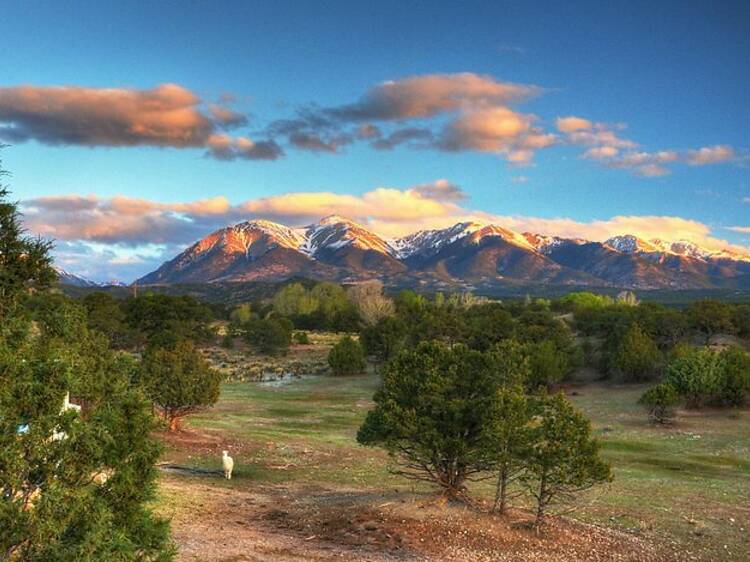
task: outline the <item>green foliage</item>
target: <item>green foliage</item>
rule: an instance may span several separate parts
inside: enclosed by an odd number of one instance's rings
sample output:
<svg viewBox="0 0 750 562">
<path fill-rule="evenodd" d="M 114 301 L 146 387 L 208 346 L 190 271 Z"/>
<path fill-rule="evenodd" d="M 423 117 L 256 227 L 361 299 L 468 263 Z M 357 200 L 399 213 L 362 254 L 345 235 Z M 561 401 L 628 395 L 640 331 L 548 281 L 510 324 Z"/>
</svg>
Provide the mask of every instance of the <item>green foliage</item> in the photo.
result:
<svg viewBox="0 0 750 562">
<path fill-rule="evenodd" d="M 52 261 L 48 253 L 51 247 L 50 243 L 41 239 L 26 236 L 16 204 L 8 200 L 9 191 L 0 184 L 0 330 L 8 327 L 6 323 L 17 311 L 17 307 L 29 292 L 45 290 L 58 276 L 51 266 Z M 0 164 L 0 177 L 4 174 Z"/>
<path fill-rule="evenodd" d="M 209 325 L 213 318 L 211 310 L 206 306 L 190 296 L 169 296 L 148 293 L 142 296 L 125 300 L 123 304 L 127 324 L 134 330 L 140 333 L 141 340 L 151 346 L 172 347 L 182 340 L 204 341 L 210 339 L 213 335 Z"/>
<path fill-rule="evenodd" d="M 490 405 L 497 389 L 497 378 L 490 356 L 458 345 L 451 348 L 443 344 L 432 342 L 401 351 L 385 369 L 382 386 L 374 396 L 375 408 L 369 412 L 357 435 L 358 442 L 365 445 L 383 447 L 390 453 L 396 464 L 395 472 L 408 478 L 427 481 L 439 486 L 449 498 L 464 495 L 466 479 L 484 469 L 486 461 L 484 428 L 486 424 Z"/>
<path fill-rule="evenodd" d="M 230 314 L 230 321 L 234 324 L 243 324 L 249 322 L 253 318 L 252 305 L 249 303 L 244 303 L 239 305 L 232 310 Z"/>
<path fill-rule="evenodd" d="M 529 346 L 522 344 L 515 340 L 504 340 L 494 345 L 489 355 L 496 373 L 497 384 L 509 387 L 520 387 L 528 384 L 531 377 L 530 357 L 528 353 Z"/>
<path fill-rule="evenodd" d="M 606 295 L 602 295 L 589 292 L 572 292 L 558 299 L 559 304 L 565 309 L 577 312 L 583 309 L 597 309 L 612 305 L 614 302 L 612 298 Z"/>
<path fill-rule="evenodd" d="M 689 354 L 675 359 L 667 366 L 665 382 L 673 386 L 678 393 L 685 399 L 687 407 L 698 408 L 714 400 L 720 395 L 725 369 L 725 356 L 708 349 L 698 349 Z"/>
<path fill-rule="evenodd" d="M 300 283 L 294 283 L 286 286 L 273 297 L 273 310 L 276 315 L 291 320 L 294 326 L 301 329 L 318 329 L 339 331 L 356 330 L 359 322 L 359 317 L 354 303 L 350 302 L 346 291 L 339 285 L 329 282 L 320 282 L 308 290 Z"/>
<path fill-rule="evenodd" d="M 306 345 L 310 344 L 310 340 L 308 336 L 307 332 L 302 331 L 298 331 L 293 333 L 293 339 L 294 343 L 301 345 Z"/>
<path fill-rule="evenodd" d="M 342 376 L 360 374 L 364 371 L 366 365 L 364 356 L 364 352 L 359 342 L 346 335 L 337 343 L 332 348 L 329 353 L 327 360 L 333 374 L 338 376 Z"/>
<path fill-rule="evenodd" d="M 750 394 L 750 355 L 736 347 L 731 347 L 722 352 L 722 356 L 724 364 L 724 369 L 719 391 L 718 402 L 724 405 L 735 406 L 743 406 L 747 401 Z"/>
<path fill-rule="evenodd" d="M 576 493 L 587 489 L 598 483 L 612 480 L 611 466 L 600 458 L 598 442 L 591 436 L 591 424 L 581 413 L 573 407 L 562 394 L 540 398 L 535 416 L 529 428 L 529 439 L 530 445 L 524 455 L 525 469 L 519 480 L 536 503 L 536 525 L 542 524 L 551 503 L 571 501 Z"/>
<path fill-rule="evenodd" d="M 105 335 L 114 347 L 120 349 L 131 347 L 137 343 L 136 330 L 127 324 L 126 316 L 120 301 L 105 292 L 94 292 L 85 296 L 82 303 L 86 310 L 89 328 Z"/>
<path fill-rule="evenodd" d="M 739 337 L 750 338 L 750 304 L 736 306 L 734 309 L 733 324 Z"/>
<path fill-rule="evenodd" d="M 109 351 L 105 338 L 87 331 L 84 310 L 65 299 L 38 292 L 30 306 L 38 327 L 30 330 L 28 315 L 19 306 L 29 288 L 40 290 L 52 277 L 46 243 L 27 241 L 14 223 L 16 212 L 14 204 L 0 204 L 0 300 L 2 330 L 0 334 L 0 555 L 4 560 L 30 562 L 104 561 L 171 561 L 174 552 L 169 540 L 168 522 L 157 518 L 145 507 L 154 498 L 158 447 L 151 437 L 153 421 L 142 391 L 131 383 L 132 362 Z M 67 392 L 82 406 L 80 411 L 61 409 Z"/>
<path fill-rule="evenodd" d="M 701 300 L 693 303 L 688 306 L 686 313 L 690 324 L 694 329 L 708 337 L 718 333 L 734 333 L 734 326 L 732 321 L 733 309 L 729 304 L 713 300 Z"/>
<path fill-rule="evenodd" d="M 639 322 L 661 350 L 667 350 L 678 344 L 688 334 L 689 330 L 688 320 L 685 315 L 680 311 L 651 303 L 640 304 L 638 311 L 640 315 Z"/>
<path fill-rule="evenodd" d="M 486 351 L 496 343 L 513 336 L 515 328 L 515 323 L 511 313 L 504 308 L 499 302 L 467 309 L 464 313 L 466 320 L 466 335 L 464 340 L 470 348 L 482 351 Z"/>
<path fill-rule="evenodd" d="M 279 318 L 271 317 L 264 319 L 255 319 L 244 325 L 245 335 L 246 340 L 252 345 L 261 353 L 271 355 L 278 355 L 287 353 L 290 345 L 293 328 L 292 322 L 285 318 Z"/>
<path fill-rule="evenodd" d="M 314 313 L 319 308 L 319 303 L 301 283 L 294 283 L 286 286 L 276 294 L 273 300 L 274 311 L 278 314 L 285 317 L 308 316 Z"/>
<path fill-rule="evenodd" d="M 525 383 L 528 389 L 533 391 L 541 388 L 550 389 L 555 384 L 563 380 L 568 373 L 572 370 L 574 358 L 571 353 L 559 350 L 551 339 L 539 342 L 532 342 L 524 345 L 524 352 L 528 358 L 529 368 L 529 374 Z"/>
<path fill-rule="evenodd" d="M 674 418 L 675 408 L 680 403 L 680 398 L 676 390 L 671 384 L 666 383 L 662 383 L 644 392 L 638 402 L 647 409 L 649 416 L 654 423 L 664 424 L 668 423 Z"/>
<path fill-rule="evenodd" d="M 634 322 L 622 336 L 619 342 L 611 360 L 611 367 L 623 374 L 626 381 L 640 381 L 647 380 L 655 374 L 661 360 L 661 354 L 653 341 L 638 324 Z"/>
<path fill-rule="evenodd" d="M 400 349 L 403 346 L 407 330 L 405 323 L 397 317 L 387 316 L 377 321 L 374 325 L 367 325 L 360 331 L 360 341 L 367 355 L 373 357 L 378 361 L 383 362 L 390 360 Z"/>
<path fill-rule="evenodd" d="M 149 397 L 160 410 L 171 430 L 177 430 L 182 417 L 215 404 L 219 397 L 221 374 L 210 367 L 192 342 L 186 340 L 176 343 L 173 349 L 150 348 L 143 357 L 141 381 Z"/>
<path fill-rule="evenodd" d="M 491 403 L 487 422 L 484 427 L 484 441 L 483 446 L 488 466 L 497 471 L 498 476 L 493 510 L 505 514 L 509 498 L 509 488 L 519 478 L 526 466 L 525 452 L 529 449 L 531 436 L 529 423 L 533 414 L 532 402 L 521 387 L 517 386 L 503 386 L 497 390 Z"/>
</svg>

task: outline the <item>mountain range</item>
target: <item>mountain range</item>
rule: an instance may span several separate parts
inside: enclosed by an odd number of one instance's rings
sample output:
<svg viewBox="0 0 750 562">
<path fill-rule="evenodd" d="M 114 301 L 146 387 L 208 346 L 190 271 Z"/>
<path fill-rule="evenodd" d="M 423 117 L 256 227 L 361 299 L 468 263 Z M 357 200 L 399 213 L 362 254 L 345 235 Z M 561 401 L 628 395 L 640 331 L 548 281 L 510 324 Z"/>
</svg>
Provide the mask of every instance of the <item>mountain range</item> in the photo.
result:
<svg viewBox="0 0 750 562">
<path fill-rule="evenodd" d="M 733 252 L 708 250 L 688 241 L 643 240 L 633 235 L 616 236 L 603 242 L 516 232 L 495 224 L 463 222 L 444 229 L 426 230 L 393 240 L 382 237 L 362 225 L 334 214 L 306 227 L 293 228 L 265 220 L 247 221 L 215 231 L 137 281 L 140 285 L 253 281 L 278 281 L 296 276 L 349 282 L 377 278 L 391 285 L 476 288 L 507 284 L 544 284 L 655 289 L 750 288 L 750 255 Z"/>
</svg>

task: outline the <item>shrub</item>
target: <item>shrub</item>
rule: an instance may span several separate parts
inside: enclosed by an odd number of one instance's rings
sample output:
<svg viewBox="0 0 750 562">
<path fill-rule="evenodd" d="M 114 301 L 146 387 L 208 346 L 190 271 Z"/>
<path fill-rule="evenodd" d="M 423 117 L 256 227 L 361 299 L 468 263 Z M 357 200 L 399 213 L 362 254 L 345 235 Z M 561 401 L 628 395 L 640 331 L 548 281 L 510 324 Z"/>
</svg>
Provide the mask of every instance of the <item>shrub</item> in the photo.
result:
<svg viewBox="0 0 750 562">
<path fill-rule="evenodd" d="M 383 362 L 392 358 L 402 346 L 406 335 L 406 327 L 400 319 L 391 316 L 387 316 L 377 321 L 375 324 L 366 326 L 361 330 L 360 340 L 367 355 L 374 357 L 377 360 Z"/>
<path fill-rule="evenodd" d="M 718 399 L 721 404 L 732 406 L 741 406 L 745 404 L 750 393 L 750 355 L 735 347 L 731 347 L 722 352 L 724 367 L 723 375 L 721 379 Z"/>
<path fill-rule="evenodd" d="M 653 376 L 661 359 L 661 354 L 653 340 L 643 330 L 639 325 L 634 323 L 625 333 L 619 343 L 612 358 L 612 367 L 623 374 L 628 381 L 643 381 Z"/>
<path fill-rule="evenodd" d="M 685 398 L 687 407 L 698 408 L 716 399 L 720 394 L 722 383 L 724 378 L 725 358 L 722 354 L 714 352 L 709 349 L 700 349 L 672 361 L 667 368 L 665 382 L 673 386 L 680 396 Z"/>
<path fill-rule="evenodd" d="M 649 416 L 654 423 L 665 424 L 669 422 L 673 419 L 676 407 L 680 400 L 678 393 L 671 384 L 662 383 L 646 391 L 639 400 L 639 404 L 641 404 L 647 409 Z"/>
<path fill-rule="evenodd" d="M 172 349 L 152 348 L 144 356 L 141 379 L 148 395 L 161 412 L 168 424 L 170 431 L 179 430 L 179 421 L 185 416 L 215 404 L 218 399 L 221 376 L 219 372 L 211 368 L 193 344 L 188 341 L 181 341 Z"/>
<path fill-rule="evenodd" d="M 245 326 L 246 331 L 245 334 L 246 340 L 252 345 L 261 353 L 271 355 L 276 355 L 285 354 L 290 346 L 293 326 L 290 321 L 284 318 L 269 318 L 253 320 Z"/>
<path fill-rule="evenodd" d="M 331 348 L 328 357 L 328 363 L 334 375 L 341 376 L 360 374 L 364 371 L 366 365 L 363 351 L 361 346 L 358 341 L 354 340 L 350 336 L 346 336 Z"/>
<path fill-rule="evenodd" d="M 689 321 L 692 328 L 703 334 L 708 338 L 713 335 L 719 333 L 734 333 L 734 325 L 732 321 L 733 309 L 729 304 L 713 300 L 703 300 L 694 302 L 687 308 L 686 313 Z"/>
<path fill-rule="evenodd" d="M 550 389 L 555 383 L 559 382 L 571 371 L 571 354 L 559 350 L 551 340 L 535 343 L 528 343 L 524 347 L 529 360 L 529 374 L 526 381 L 527 388 L 532 392 L 540 388 Z"/>
<path fill-rule="evenodd" d="M 311 344 L 307 333 L 303 331 L 298 331 L 293 334 L 293 339 L 294 343 L 301 345 L 306 345 Z"/>
</svg>

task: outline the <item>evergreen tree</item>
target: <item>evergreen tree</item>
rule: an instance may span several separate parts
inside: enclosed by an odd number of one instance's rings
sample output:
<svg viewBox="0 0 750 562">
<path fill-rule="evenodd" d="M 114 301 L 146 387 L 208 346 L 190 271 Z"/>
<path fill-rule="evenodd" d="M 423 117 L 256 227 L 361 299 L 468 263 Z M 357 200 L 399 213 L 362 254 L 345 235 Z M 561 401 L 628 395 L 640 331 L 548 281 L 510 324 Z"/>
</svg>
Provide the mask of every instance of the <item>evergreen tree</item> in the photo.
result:
<svg viewBox="0 0 750 562">
<path fill-rule="evenodd" d="M 685 397 L 687 408 L 698 408 L 717 399 L 720 394 L 725 370 L 725 356 L 706 348 L 693 351 L 672 361 L 668 366 L 665 378 L 665 382 L 673 386 L 680 396 Z"/>
<path fill-rule="evenodd" d="M 328 362 L 333 374 L 339 376 L 353 375 L 360 374 L 364 371 L 366 364 L 362 347 L 359 342 L 346 335 L 333 346 L 328 355 Z"/>
<path fill-rule="evenodd" d="M 437 484 L 448 498 L 464 497 L 466 480 L 486 469 L 487 465 L 484 428 L 487 421 L 490 405 L 497 388 L 498 378 L 490 355 L 470 350 L 461 344 L 451 347 L 435 342 L 421 344 L 414 349 L 405 349 L 386 366 L 381 387 L 374 396 L 375 408 L 369 412 L 357 435 L 358 443 L 370 446 L 381 446 L 389 452 L 395 463 L 394 472 L 408 478 Z"/>
<path fill-rule="evenodd" d="M 219 397 L 221 377 L 219 372 L 211 368 L 191 341 L 183 340 L 172 349 L 156 348 L 149 349 L 143 358 L 141 380 L 150 398 L 160 410 L 171 431 L 179 429 L 180 420 L 184 417 L 215 404 Z"/>
<path fill-rule="evenodd" d="M 506 512 L 510 497 L 509 488 L 521 475 L 525 467 L 525 451 L 529 448 L 530 431 L 529 424 L 532 414 L 532 404 L 521 386 L 507 386 L 499 389 L 496 393 L 491 405 L 487 423 L 484 428 L 486 441 L 484 445 L 488 458 L 488 464 L 496 470 L 498 475 L 493 510 L 502 514 Z"/>
<path fill-rule="evenodd" d="M 628 381 L 643 381 L 653 375 L 661 359 L 661 354 L 653 341 L 637 323 L 633 323 L 622 337 L 612 359 L 614 368 L 625 375 Z"/>
<path fill-rule="evenodd" d="M 543 525 L 550 504 L 572 501 L 575 495 L 599 483 L 609 481 L 612 477 L 610 465 L 599 457 L 599 445 L 591 435 L 591 423 L 573 407 L 562 394 L 539 399 L 538 412 L 532 421 L 529 433 L 529 446 L 524 454 L 525 470 L 519 479 L 536 503 L 535 526 Z"/>
<path fill-rule="evenodd" d="M 674 417 L 675 406 L 679 403 L 679 395 L 672 385 L 667 383 L 662 383 L 644 392 L 639 400 L 639 404 L 642 404 L 648 411 L 649 416 L 653 422 L 660 424 L 665 424 L 670 422 Z"/>
<path fill-rule="evenodd" d="M 150 435 L 153 425 L 148 405 L 139 389 L 131 384 L 129 362 L 109 351 L 105 338 L 87 332 L 84 313 L 61 298 L 39 307 L 36 330 L 29 329 L 29 320 L 18 305 L 33 291 L 43 300 L 45 286 L 53 279 L 47 242 L 25 238 L 18 224 L 17 206 L 6 201 L 7 191 L 0 192 L 0 414 L 0 559 L 27 562 L 109 561 L 160 562 L 171 560 L 173 554 L 167 522 L 154 517 L 146 506 L 154 497 L 156 473 L 154 465 L 160 450 Z M 69 394 L 83 407 L 62 409 Z"/>
</svg>

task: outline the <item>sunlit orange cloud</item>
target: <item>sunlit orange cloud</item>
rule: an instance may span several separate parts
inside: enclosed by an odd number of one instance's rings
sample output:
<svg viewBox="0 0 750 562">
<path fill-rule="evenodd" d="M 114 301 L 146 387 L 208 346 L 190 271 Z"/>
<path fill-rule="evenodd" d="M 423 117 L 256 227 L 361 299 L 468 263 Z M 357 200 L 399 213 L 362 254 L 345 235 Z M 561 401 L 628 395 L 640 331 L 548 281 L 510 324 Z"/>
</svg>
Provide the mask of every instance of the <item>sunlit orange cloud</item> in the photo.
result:
<svg viewBox="0 0 750 562">
<path fill-rule="evenodd" d="M 149 90 L 110 88 L 101 89 L 78 87 L 45 87 L 25 86 L 0 88 L 0 121 L 11 123 L 11 129 L 19 140 L 32 139 L 51 144 L 109 145 L 113 146 L 147 144 L 162 146 L 199 146 L 203 144 L 213 128 L 211 120 L 198 110 L 200 99 L 190 91 L 176 84 L 165 84 Z"/>
<path fill-rule="evenodd" d="M 496 107 L 464 113 L 447 127 L 441 146 L 448 150 L 472 150 L 505 154 L 508 160 L 515 163 L 528 163 L 533 156 L 535 150 L 550 146 L 556 142 L 556 135 L 543 133 L 541 129 L 534 126 L 535 116 L 516 112 L 506 107 Z"/>
<path fill-rule="evenodd" d="M 570 117 L 558 118 L 556 121 L 556 125 L 559 131 L 565 133 L 570 133 L 582 130 L 589 130 L 593 127 L 593 123 L 590 120 L 574 116 L 568 116 Z"/>
<path fill-rule="evenodd" d="M 51 87 L 21 86 L 0 88 L 0 138 L 14 142 L 36 141 L 53 145 L 114 146 L 137 146 L 144 145 L 181 148 L 207 147 L 209 155 L 222 159 L 276 159 L 284 153 L 273 141 L 253 141 L 244 137 L 233 138 L 215 132 L 217 127 L 224 128 L 246 124 L 246 117 L 230 108 L 210 103 L 206 112 L 202 100 L 191 91 L 177 84 L 163 84 L 151 89 L 142 90 L 125 88 L 90 88 L 74 86 L 55 86 Z"/>
<path fill-rule="evenodd" d="M 255 218 L 274 220 L 290 226 L 303 226 L 331 214 L 338 214 L 360 222 L 387 237 L 399 237 L 422 229 L 443 228 L 459 222 L 474 221 L 497 224 L 518 231 L 602 241 L 615 235 L 632 234 L 644 239 L 689 240 L 711 249 L 728 249 L 748 253 L 750 249 L 732 244 L 713 235 L 711 227 L 698 221 L 671 216 L 621 216 L 584 222 L 566 218 L 546 218 L 485 213 L 457 204 L 466 197 L 461 189 L 444 179 L 432 183 L 401 189 L 382 187 L 357 195 L 328 192 L 292 193 L 246 201 L 233 206 L 223 197 L 184 203 L 161 203 L 121 196 L 110 198 L 72 195 L 32 199 L 23 202 L 26 226 L 32 232 L 67 241 L 83 241 L 136 247 L 149 244 L 186 245 L 225 225 Z M 735 231 L 744 233 L 748 227 L 731 227 Z"/>
<path fill-rule="evenodd" d="M 697 150 L 691 150 L 687 152 L 686 159 L 688 164 L 697 166 L 721 163 L 729 161 L 733 159 L 735 155 L 735 151 L 731 146 L 725 145 L 716 145 L 711 147 L 704 147 Z"/>
<path fill-rule="evenodd" d="M 327 113 L 338 118 L 348 120 L 397 120 L 432 117 L 440 113 L 449 112 L 461 109 L 498 106 L 525 100 L 542 92 L 540 87 L 499 81 L 490 76 L 467 73 L 457 74 L 437 74 L 417 76 L 382 83 L 369 90 L 357 103 L 328 109 Z"/>
</svg>

